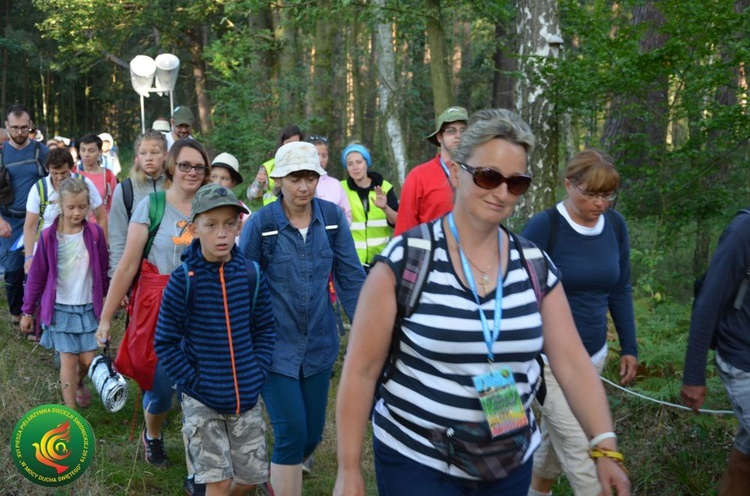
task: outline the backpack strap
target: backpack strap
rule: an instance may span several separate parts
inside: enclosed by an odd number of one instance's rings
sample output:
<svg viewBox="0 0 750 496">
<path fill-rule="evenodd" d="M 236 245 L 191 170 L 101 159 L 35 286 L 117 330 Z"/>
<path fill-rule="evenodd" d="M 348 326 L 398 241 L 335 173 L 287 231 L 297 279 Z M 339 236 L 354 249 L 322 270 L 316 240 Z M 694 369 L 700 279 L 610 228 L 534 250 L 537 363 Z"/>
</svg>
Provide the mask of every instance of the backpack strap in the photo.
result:
<svg viewBox="0 0 750 496">
<path fill-rule="evenodd" d="M 127 178 L 121 182 L 122 186 L 123 201 L 126 211 L 128 222 L 129 222 L 132 216 L 132 212 L 134 199 L 133 183 L 131 178 Z"/>
<path fill-rule="evenodd" d="M 247 259 L 245 259 L 248 279 L 251 283 L 251 289 L 253 286 L 252 281 L 256 282 L 254 285 L 254 289 L 252 292 L 251 314 L 251 319 L 253 318 L 259 291 L 260 279 L 260 268 L 257 262 Z"/>
<path fill-rule="evenodd" d="M 160 191 L 149 193 L 149 219 L 150 223 L 148 227 L 148 238 L 144 250 L 142 258 L 147 258 L 157 232 L 159 228 L 164 215 L 166 204 L 166 191 L 160 189 Z"/>
<path fill-rule="evenodd" d="M 513 233 L 509 233 L 513 240 L 514 245 L 519 255 L 520 262 L 527 273 L 531 282 L 535 295 L 538 308 L 540 312 L 544 296 L 546 296 L 546 290 L 543 290 L 540 281 L 546 279 L 549 268 L 546 257 L 536 245 L 530 241 Z M 543 405 L 546 398 L 547 390 L 544 378 L 544 363 L 541 352 L 535 358 L 540 368 L 540 375 L 535 385 L 536 393 L 536 398 L 539 404 Z M 539 251 L 539 257 L 534 257 L 530 263 L 525 254 L 525 250 L 529 251 L 534 250 Z M 546 282 L 543 287 L 546 288 Z"/>
<path fill-rule="evenodd" d="M 393 373 L 399 352 L 399 346 L 401 338 L 401 327 L 403 319 L 413 315 L 419 303 L 424 286 L 431 270 L 435 244 L 432 231 L 433 223 L 423 223 L 402 234 L 404 255 L 403 256 L 404 263 L 401 275 L 397 278 L 396 287 L 397 313 L 392 333 L 388 356 L 382 372 L 381 371 L 380 385 L 387 383 Z M 379 394 L 379 386 L 376 390 L 376 395 Z"/>
</svg>

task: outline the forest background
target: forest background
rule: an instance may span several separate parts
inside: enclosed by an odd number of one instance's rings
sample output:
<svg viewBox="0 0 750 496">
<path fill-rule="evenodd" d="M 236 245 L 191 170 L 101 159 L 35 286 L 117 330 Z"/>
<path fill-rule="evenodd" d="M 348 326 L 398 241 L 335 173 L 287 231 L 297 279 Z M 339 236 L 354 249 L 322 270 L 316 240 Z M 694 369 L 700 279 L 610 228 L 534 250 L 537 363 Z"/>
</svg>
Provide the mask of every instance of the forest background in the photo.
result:
<svg viewBox="0 0 750 496">
<path fill-rule="evenodd" d="M 678 401 L 693 279 L 705 270 L 716 238 L 736 210 L 749 204 L 748 139 L 750 135 L 745 67 L 750 57 L 750 0 L 496 0 L 492 1 L 438 0 L 276 0 L 2 0 L 0 107 L 24 102 L 46 137 L 111 132 L 127 165 L 141 124 L 139 97 L 131 87 L 128 63 L 137 54 L 174 53 L 182 61 L 174 104 L 191 106 L 196 116 L 195 135 L 216 154 L 227 150 L 239 158 L 246 181 L 252 180 L 260 163 L 273 156 L 279 129 L 295 122 L 307 133 L 330 137 L 332 176 L 345 177 L 338 155 L 349 140 L 360 140 L 373 151 L 374 168 L 399 187 L 408 169 L 433 157 L 437 150 L 423 138 L 434 130 L 436 115 L 452 104 L 473 111 L 493 106 L 514 109 L 531 125 L 539 144 L 528 164 L 535 181 L 509 224 L 519 230 L 531 214 L 562 199 L 560 172 L 568 158 L 584 147 L 599 146 L 615 156 L 623 181 L 617 206 L 629 223 L 642 370 L 636 389 L 658 399 Z M 684 417 L 675 428 L 670 407 L 635 405 L 610 390 L 616 419 L 637 431 L 630 447 L 640 465 L 633 475 L 640 494 L 707 494 L 719 476 L 733 429 L 732 420 Z M 146 124 L 170 113 L 168 98 L 152 95 L 146 101 Z M 9 410 L 0 418 L 3 440 L 15 419 Z M 712 398 L 726 407 L 719 383 L 712 377 Z M 2 469 L 0 488 L 19 479 Z M 8 369 L 0 380 L 15 381 L 18 373 Z M 6 386 L 0 400 L 19 398 Z"/>
</svg>

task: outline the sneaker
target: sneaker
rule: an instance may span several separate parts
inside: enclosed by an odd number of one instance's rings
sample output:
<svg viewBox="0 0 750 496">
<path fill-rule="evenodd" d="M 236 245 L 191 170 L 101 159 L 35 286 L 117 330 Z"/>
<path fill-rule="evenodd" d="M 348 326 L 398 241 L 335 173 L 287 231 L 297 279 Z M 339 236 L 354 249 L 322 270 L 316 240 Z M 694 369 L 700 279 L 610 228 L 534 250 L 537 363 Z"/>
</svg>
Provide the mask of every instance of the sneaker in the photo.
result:
<svg viewBox="0 0 750 496">
<path fill-rule="evenodd" d="M 187 496 L 206 496 L 206 485 L 195 482 L 194 476 L 188 476 L 185 480 L 183 487 Z"/>
<path fill-rule="evenodd" d="M 75 398 L 76 403 L 79 407 L 84 408 L 88 408 L 91 403 L 91 394 L 89 390 L 83 383 L 79 383 L 77 387 Z"/>
<path fill-rule="evenodd" d="M 303 461 L 302 466 L 303 475 L 306 475 L 311 473 L 313 468 L 314 462 L 314 456 L 312 453 L 310 456 Z"/>
<path fill-rule="evenodd" d="M 169 465 L 169 462 L 163 440 L 163 434 L 160 438 L 151 440 L 147 438 L 145 428 L 142 433 L 142 440 L 144 447 L 146 461 L 150 464 L 156 466 L 165 466 Z"/>
</svg>

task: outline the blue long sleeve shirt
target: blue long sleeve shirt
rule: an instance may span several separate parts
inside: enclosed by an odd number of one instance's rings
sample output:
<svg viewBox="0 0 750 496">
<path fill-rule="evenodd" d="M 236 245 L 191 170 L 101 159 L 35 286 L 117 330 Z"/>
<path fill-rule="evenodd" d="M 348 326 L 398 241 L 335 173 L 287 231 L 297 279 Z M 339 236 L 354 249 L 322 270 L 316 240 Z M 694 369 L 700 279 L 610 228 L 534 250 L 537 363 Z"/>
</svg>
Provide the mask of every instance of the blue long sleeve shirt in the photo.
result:
<svg viewBox="0 0 750 496">
<path fill-rule="evenodd" d="M 613 211 L 615 220 L 621 223 L 622 239 L 618 240 L 616 228 L 606 218 L 602 232 L 591 236 L 580 234 L 573 229 L 562 215 L 557 216 L 559 221 L 557 239 L 554 247 L 550 247 L 548 254 L 561 272 L 561 278 L 579 334 L 589 355 L 593 355 L 605 346 L 607 333 L 607 310 L 611 313 L 621 347 L 621 355 L 637 355 L 637 347 L 632 292 L 628 234 L 624 219 L 618 212 Z M 546 212 L 534 215 L 521 234 L 547 252 L 551 218 Z"/>
<path fill-rule="evenodd" d="M 185 393 L 220 413 L 238 414 L 253 408 L 256 404 L 269 369 L 276 335 L 276 324 L 271 309 L 270 294 L 262 271 L 258 271 L 259 283 L 254 312 L 250 313 L 256 284 L 249 282 L 245 259 L 235 246 L 229 263 L 207 262 L 200 251 L 200 240 L 195 239 L 181 257 L 188 265 L 194 299 L 188 301 L 188 288 L 185 271 L 179 267 L 172 273 L 165 289 L 157 323 L 154 345 L 157 356 L 169 377 Z M 228 324 L 224 308 L 228 309 Z M 185 305 L 192 305 L 189 312 Z M 226 292 L 226 308 L 224 298 Z"/>
<path fill-rule="evenodd" d="M 257 261 L 263 267 L 271 291 L 273 311 L 279 326 L 271 371 L 294 378 L 307 377 L 331 368 L 338 356 L 339 348 L 335 317 L 328 286 L 329 275 L 333 274 L 337 295 L 348 317 L 353 318 L 365 274 L 359 260 L 344 212 L 337 205 L 316 198 L 312 200 L 312 218 L 305 238 L 289 221 L 282 207 L 283 197 L 266 206 L 251 216 L 241 235 L 240 249 L 247 258 Z M 322 210 L 323 205 L 337 210 L 337 227 L 332 230 L 330 243 Z M 275 233 L 263 237 L 264 220 L 269 212 L 263 209 L 270 209 Z M 273 253 L 267 252 L 271 243 L 270 236 L 276 237 Z"/>
<path fill-rule="evenodd" d="M 736 216 L 723 233 L 713 255 L 701 289 L 693 308 L 684 370 L 683 383 L 687 385 L 696 386 L 704 385 L 706 376 L 706 357 L 713 337 L 716 332 L 716 349 L 721 358 L 733 366 L 743 371 L 750 372 L 750 290 L 746 293 L 739 310 L 735 309 L 733 305 L 747 268 L 750 264 L 750 214 L 741 214 Z"/>
</svg>

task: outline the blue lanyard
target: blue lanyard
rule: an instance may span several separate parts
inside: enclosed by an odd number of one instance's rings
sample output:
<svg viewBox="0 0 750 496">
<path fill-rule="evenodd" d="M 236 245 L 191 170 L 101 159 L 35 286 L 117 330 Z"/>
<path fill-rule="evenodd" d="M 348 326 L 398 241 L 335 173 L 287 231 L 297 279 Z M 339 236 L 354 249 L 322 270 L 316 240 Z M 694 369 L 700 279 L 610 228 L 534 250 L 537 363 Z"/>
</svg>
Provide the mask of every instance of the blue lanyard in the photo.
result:
<svg viewBox="0 0 750 496">
<path fill-rule="evenodd" d="M 444 172 L 449 179 L 450 177 L 450 173 L 449 169 L 445 163 L 442 158 L 442 156 L 439 156 L 440 164 Z"/>
<path fill-rule="evenodd" d="M 490 361 L 494 361 L 494 355 L 492 349 L 493 343 L 498 339 L 500 332 L 500 326 L 502 318 L 502 303 L 503 295 L 502 272 L 502 231 L 498 229 L 499 262 L 497 280 L 494 312 L 493 319 L 493 328 L 490 330 L 484 311 L 482 310 L 473 275 L 467 259 L 461 247 L 452 211 L 448 216 L 448 223 L 451 231 L 457 243 L 462 266 L 467 282 L 477 304 L 485 342 L 488 350 L 488 357 Z"/>
</svg>

